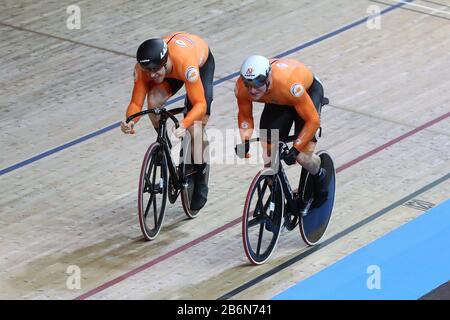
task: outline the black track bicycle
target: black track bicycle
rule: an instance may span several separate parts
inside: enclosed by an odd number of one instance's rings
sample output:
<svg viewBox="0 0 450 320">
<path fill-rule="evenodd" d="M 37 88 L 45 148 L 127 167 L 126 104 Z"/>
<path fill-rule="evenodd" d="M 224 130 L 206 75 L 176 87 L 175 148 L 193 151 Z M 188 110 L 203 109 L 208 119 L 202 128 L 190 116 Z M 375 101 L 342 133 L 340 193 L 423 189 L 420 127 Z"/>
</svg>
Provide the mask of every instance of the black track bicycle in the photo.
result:
<svg viewBox="0 0 450 320">
<path fill-rule="evenodd" d="M 298 190 L 293 191 L 282 165 L 282 161 L 289 152 L 288 143 L 293 141 L 298 137 L 290 136 L 286 140 L 278 142 L 278 150 L 273 158 L 278 168 L 266 167 L 259 171 L 254 178 L 248 190 L 243 212 L 242 225 L 242 236 L 245 253 L 252 264 L 259 265 L 265 263 L 273 253 L 277 243 L 283 226 L 290 231 L 298 225 L 302 239 L 310 246 L 318 244 L 327 230 L 334 204 L 335 194 L 335 170 L 333 160 L 327 151 L 320 151 L 316 154 L 321 158 L 322 166 L 327 172 L 325 182 L 328 187 L 329 194 L 327 200 L 316 205 L 313 193 L 313 180 L 306 169 L 302 168 L 299 180 Z M 259 137 L 249 141 L 253 142 L 260 141 Z"/>
<path fill-rule="evenodd" d="M 181 193 L 182 206 L 185 213 L 190 219 L 196 218 L 199 211 L 190 209 L 190 205 L 194 190 L 195 184 L 195 173 L 191 149 L 191 138 L 188 132 L 182 139 L 181 144 L 179 165 L 175 166 L 171 153 L 172 145 L 167 134 L 167 128 L 166 124 L 168 119 L 172 120 L 177 128 L 179 127 L 179 120 L 174 116 L 183 112 L 185 108 L 178 108 L 167 110 L 163 107 L 160 108 L 148 109 L 132 115 L 126 119 L 127 123 L 139 116 L 147 114 L 154 114 L 160 117 L 156 141 L 150 145 L 144 157 L 142 164 L 139 181 L 138 196 L 138 214 L 140 226 L 145 239 L 152 240 L 156 238 L 160 231 L 164 220 L 167 197 L 172 205 Z M 209 177 L 209 164 L 207 166 L 207 177 Z"/>
</svg>

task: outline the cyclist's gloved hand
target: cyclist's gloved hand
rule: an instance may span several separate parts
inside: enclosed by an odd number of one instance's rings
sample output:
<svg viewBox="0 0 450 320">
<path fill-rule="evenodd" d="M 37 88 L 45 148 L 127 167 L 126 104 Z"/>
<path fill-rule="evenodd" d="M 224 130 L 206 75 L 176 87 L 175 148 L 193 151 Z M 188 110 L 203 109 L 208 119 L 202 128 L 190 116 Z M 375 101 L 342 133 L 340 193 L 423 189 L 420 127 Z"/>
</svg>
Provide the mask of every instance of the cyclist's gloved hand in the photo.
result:
<svg viewBox="0 0 450 320">
<path fill-rule="evenodd" d="M 245 140 L 244 143 L 240 144 L 235 146 L 235 151 L 236 155 L 240 158 L 249 158 L 250 156 L 248 153 L 250 148 L 250 144 L 248 140 Z"/>
<path fill-rule="evenodd" d="M 179 139 L 180 139 L 185 136 L 186 131 L 186 127 L 185 129 L 183 125 L 181 122 L 178 128 L 175 127 L 175 125 L 172 129 L 172 132 L 175 137 Z"/>
<path fill-rule="evenodd" d="M 125 122 L 127 121 L 122 121 L 121 124 L 121 129 L 123 133 L 128 134 L 135 134 L 134 125 L 135 123 L 132 121 L 131 121 L 128 123 Z"/>
<path fill-rule="evenodd" d="M 284 156 L 284 160 L 287 165 L 292 165 L 296 163 L 296 159 L 299 153 L 299 151 L 294 147 L 290 147 L 292 148 L 288 151 L 290 152 Z"/>
</svg>

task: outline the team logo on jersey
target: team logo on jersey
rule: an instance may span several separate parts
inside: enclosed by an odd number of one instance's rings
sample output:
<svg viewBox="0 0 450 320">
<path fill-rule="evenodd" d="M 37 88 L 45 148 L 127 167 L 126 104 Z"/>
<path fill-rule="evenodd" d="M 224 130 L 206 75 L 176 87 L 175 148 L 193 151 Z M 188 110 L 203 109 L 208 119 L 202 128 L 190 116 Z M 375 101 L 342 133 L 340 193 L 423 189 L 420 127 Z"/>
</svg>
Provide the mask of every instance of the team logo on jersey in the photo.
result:
<svg viewBox="0 0 450 320">
<path fill-rule="evenodd" d="M 186 79 L 190 82 L 195 82 L 199 77 L 199 72 L 197 68 L 195 67 L 188 67 L 185 74 Z"/>
<path fill-rule="evenodd" d="M 250 67 L 248 68 L 247 69 L 245 75 L 245 76 L 249 77 L 247 76 L 254 76 L 254 68 Z"/>
<path fill-rule="evenodd" d="M 244 122 L 241 123 L 241 128 L 244 129 L 248 129 L 249 125 L 248 123 L 244 121 Z"/>
<path fill-rule="evenodd" d="M 292 85 L 290 89 L 291 94 L 296 97 L 301 97 L 303 94 L 305 90 L 303 86 L 301 84 L 297 83 L 293 85 Z"/>
<path fill-rule="evenodd" d="M 186 47 L 187 45 L 184 41 L 180 40 L 176 40 L 175 43 L 181 47 Z"/>
<path fill-rule="evenodd" d="M 276 66 L 280 68 L 286 68 L 289 66 L 287 64 L 283 63 L 277 63 Z"/>
</svg>

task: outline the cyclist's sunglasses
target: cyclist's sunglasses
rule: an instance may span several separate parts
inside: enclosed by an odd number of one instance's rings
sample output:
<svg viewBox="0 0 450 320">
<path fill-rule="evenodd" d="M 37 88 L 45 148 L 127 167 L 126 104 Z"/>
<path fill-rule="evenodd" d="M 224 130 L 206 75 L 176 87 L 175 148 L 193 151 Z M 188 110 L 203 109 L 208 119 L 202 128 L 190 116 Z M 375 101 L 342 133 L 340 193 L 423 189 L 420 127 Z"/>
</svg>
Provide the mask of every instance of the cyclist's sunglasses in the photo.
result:
<svg viewBox="0 0 450 320">
<path fill-rule="evenodd" d="M 246 88 L 259 88 L 267 84 L 267 77 L 263 75 L 259 75 L 259 76 L 253 79 L 247 79 L 241 76 L 241 78 Z"/>
</svg>

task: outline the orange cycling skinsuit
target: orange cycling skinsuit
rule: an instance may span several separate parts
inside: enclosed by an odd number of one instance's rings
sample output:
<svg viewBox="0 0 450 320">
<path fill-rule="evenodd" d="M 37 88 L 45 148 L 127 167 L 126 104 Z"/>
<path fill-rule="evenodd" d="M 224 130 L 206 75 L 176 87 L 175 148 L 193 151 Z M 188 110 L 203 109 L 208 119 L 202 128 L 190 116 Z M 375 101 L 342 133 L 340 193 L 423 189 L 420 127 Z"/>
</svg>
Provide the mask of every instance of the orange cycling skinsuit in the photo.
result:
<svg viewBox="0 0 450 320">
<path fill-rule="evenodd" d="M 136 64 L 135 69 L 135 83 L 131 101 L 126 113 L 127 117 L 142 110 L 143 103 L 147 94 L 151 89 L 158 88 L 163 90 L 170 96 L 175 94 L 184 84 L 186 89 L 187 97 L 185 103 L 187 114 L 182 121 L 183 128 L 189 128 L 196 121 L 201 121 L 206 113 L 209 116 L 212 99 L 212 84 L 214 69 L 214 59 L 206 42 L 199 37 L 191 34 L 180 32 L 176 32 L 162 38 L 167 43 L 168 55 L 172 62 L 173 66 L 172 70 L 166 74 L 162 83 L 158 84 L 153 82 L 145 71 Z M 206 68 L 203 76 L 202 72 L 202 67 Z"/>
<path fill-rule="evenodd" d="M 180 128 L 174 130 L 175 137 L 183 138 L 185 130 L 189 128 L 197 121 L 207 121 L 210 111 L 213 98 L 213 81 L 215 66 L 214 58 L 206 42 L 198 36 L 182 32 L 175 32 L 164 37 L 150 39 L 142 43 L 138 49 L 136 56 L 138 62 L 135 67 L 135 81 L 131 100 L 126 112 L 126 118 L 141 111 L 146 97 L 149 102 L 149 108 L 157 106 L 151 104 L 153 93 L 158 92 L 163 103 L 185 85 L 186 91 L 184 118 L 180 123 Z M 192 210 L 199 210 L 204 206 L 207 200 L 208 187 L 207 182 L 207 165 L 202 157 L 202 164 L 194 163 L 195 179 L 194 193 L 190 204 Z M 130 128 L 125 123 L 122 127 L 123 133 L 133 133 L 132 123 Z M 140 119 L 136 118 L 136 122 Z"/>
<path fill-rule="evenodd" d="M 310 173 L 315 181 L 315 190 L 317 201 L 323 201 L 327 196 L 327 191 L 322 185 L 327 171 L 320 166 L 320 158 L 312 154 L 317 141 L 315 135 L 320 127 L 320 109 L 325 96 L 322 84 L 304 64 L 294 59 L 274 59 L 270 60 L 261 56 L 251 56 L 243 62 L 240 74 L 235 86 L 235 93 L 239 110 L 238 115 L 238 122 L 241 138 L 244 143 L 246 157 L 249 150 L 249 145 L 248 141 L 252 135 L 254 126 L 253 115 L 253 101 L 265 103 L 260 122 L 260 129 L 267 129 L 267 142 L 270 144 L 271 130 L 278 130 L 280 140 L 288 137 L 293 123 L 295 123 L 295 134 L 297 138 L 285 160 L 288 165 L 295 163 L 300 152 L 317 159 L 318 163 L 314 170 L 318 171 Z"/>
</svg>

